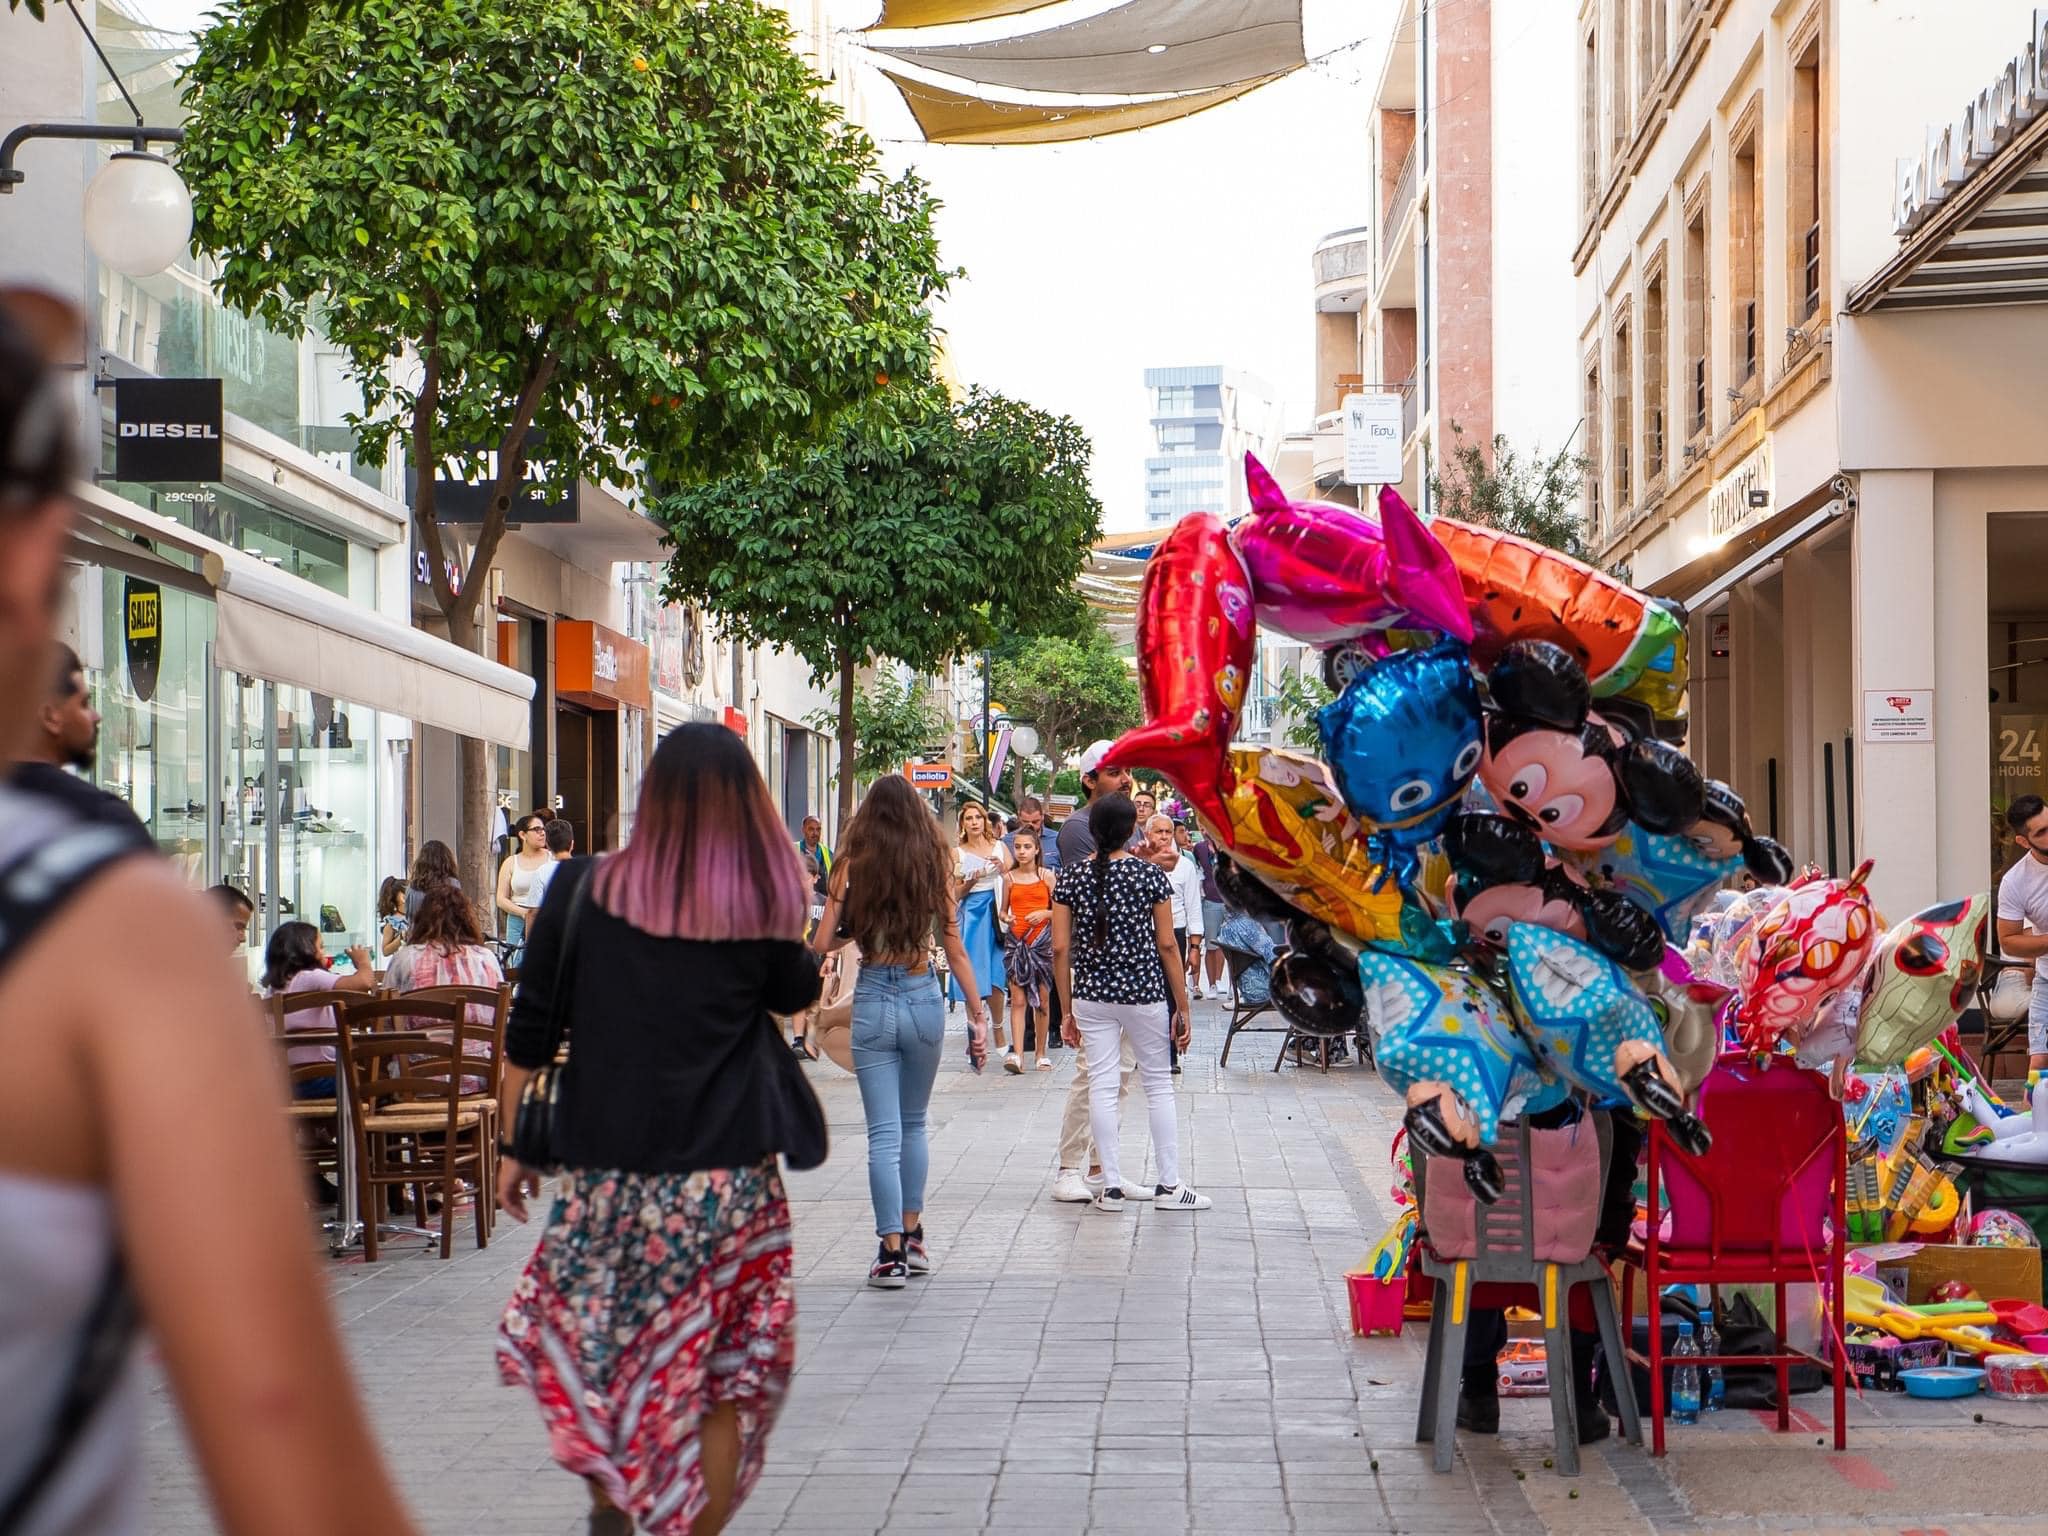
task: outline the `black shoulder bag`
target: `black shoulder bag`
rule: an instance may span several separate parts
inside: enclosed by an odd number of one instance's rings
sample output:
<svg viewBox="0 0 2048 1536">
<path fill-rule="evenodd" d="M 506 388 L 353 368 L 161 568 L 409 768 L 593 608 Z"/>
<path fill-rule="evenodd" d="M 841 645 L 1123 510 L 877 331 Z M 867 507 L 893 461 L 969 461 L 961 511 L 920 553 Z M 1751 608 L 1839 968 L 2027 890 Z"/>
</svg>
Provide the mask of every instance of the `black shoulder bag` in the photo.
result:
<svg viewBox="0 0 2048 1536">
<path fill-rule="evenodd" d="M 510 1156 L 525 1167 L 548 1171 L 558 1166 L 560 1082 L 567 1063 L 570 1000 L 575 980 L 574 956 L 581 917 L 595 872 L 594 865 L 572 891 L 566 913 L 550 1008 L 553 1032 L 560 1042 L 555 1060 L 535 1070 L 524 1085 L 507 1145 Z"/>
<path fill-rule="evenodd" d="M 766 1060 L 769 1099 L 766 1110 L 775 1149 L 781 1152 L 791 1169 L 808 1170 L 823 1165 L 829 1154 L 829 1133 L 823 1107 L 794 1053 L 788 1048 L 774 1019 L 764 1008 L 762 1037 Z M 815 972 L 822 963 L 822 957 L 807 949 L 803 953 Z"/>
</svg>

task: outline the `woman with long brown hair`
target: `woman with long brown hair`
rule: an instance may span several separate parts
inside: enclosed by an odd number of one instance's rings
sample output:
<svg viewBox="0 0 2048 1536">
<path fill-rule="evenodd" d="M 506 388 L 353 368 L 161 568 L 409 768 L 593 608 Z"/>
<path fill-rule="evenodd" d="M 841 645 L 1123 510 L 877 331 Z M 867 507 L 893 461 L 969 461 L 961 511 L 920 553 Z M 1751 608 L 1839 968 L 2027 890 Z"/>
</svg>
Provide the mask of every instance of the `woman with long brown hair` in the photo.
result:
<svg viewBox="0 0 2048 1536">
<path fill-rule="evenodd" d="M 802 944 L 810 902 L 798 858 L 744 742 L 722 726 L 695 723 L 672 730 L 649 762 L 630 843 L 613 856 L 568 861 L 548 883 L 533 927 L 507 1037 L 503 1121 L 511 1126 L 528 1077 L 569 1040 L 551 1149 L 566 1175 L 545 1231 L 504 1315 L 497 1347 L 503 1379 L 531 1387 L 546 1418 L 556 1460 L 590 1482 L 592 1536 L 627 1536 L 636 1520 L 653 1532 L 712 1536 L 755 1484 L 794 1362 L 794 1309 L 789 1213 L 777 1158 L 787 1147 L 789 1059 L 772 1015 L 803 1011 L 818 997 L 818 963 Z M 523 1221 L 537 1173 L 506 1156 L 498 1185 L 503 1207 Z"/>
<path fill-rule="evenodd" d="M 932 931 L 939 924 L 949 965 L 968 1002 L 971 1056 L 978 1072 L 986 1059 L 988 1016 L 960 935 L 952 873 L 955 861 L 937 822 L 907 780 L 891 774 L 874 784 L 842 836 L 826 906 L 812 943 L 825 953 L 850 940 L 858 944 L 862 961 L 852 1003 L 852 1051 L 866 1118 L 869 1177 L 880 1245 L 867 1282 L 876 1288 L 901 1289 L 910 1275 L 932 1270 L 921 1221 L 928 1170 L 927 1109 L 943 1047 L 945 1007 L 928 959 Z"/>
</svg>

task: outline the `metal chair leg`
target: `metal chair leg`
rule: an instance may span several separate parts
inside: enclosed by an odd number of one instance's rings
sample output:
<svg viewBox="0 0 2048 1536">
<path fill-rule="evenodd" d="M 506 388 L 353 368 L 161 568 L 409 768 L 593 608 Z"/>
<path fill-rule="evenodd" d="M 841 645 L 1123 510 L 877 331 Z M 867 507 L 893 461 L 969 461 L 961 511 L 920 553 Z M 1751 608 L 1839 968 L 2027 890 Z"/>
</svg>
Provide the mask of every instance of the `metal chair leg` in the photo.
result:
<svg viewBox="0 0 2048 1536">
<path fill-rule="evenodd" d="M 1558 1265 L 1547 1262 L 1540 1271 L 1539 1296 L 1545 1332 L 1548 1390 L 1553 1416 L 1556 1469 L 1561 1476 L 1576 1476 L 1579 1472 L 1576 1412 L 1567 1301 L 1562 1292 Z"/>
<path fill-rule="evenodd" d="M 1592 1285 L 1592 1300 L 1609 1376 L 1612 1381 L 1625 1439 L 1630 1445 L 1641 1446 L 1642 1438 L 1640 1417 L 1633 1392 L 1632 1376 L 1616 1309 L 1611 1280 L 1604 1277 Z"/>
</svg>

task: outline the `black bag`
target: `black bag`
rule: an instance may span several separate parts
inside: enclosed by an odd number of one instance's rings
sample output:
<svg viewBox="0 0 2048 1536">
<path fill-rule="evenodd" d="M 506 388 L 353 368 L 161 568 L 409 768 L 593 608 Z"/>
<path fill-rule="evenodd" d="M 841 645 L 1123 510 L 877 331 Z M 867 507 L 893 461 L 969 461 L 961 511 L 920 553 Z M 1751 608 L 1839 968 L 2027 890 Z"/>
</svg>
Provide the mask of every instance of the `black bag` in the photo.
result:
<svg viewBox="0 0 2048 1536">
<path fill-rule="evenodd" d="M 766 1064 L 769 1101 L 766 1107 L 774 1148 L 782 1153 L 791 1169 L 808 1170 L 823 1165 L 829 1154 L 829 1133 L 824 1111 L 815 1091 L 793 1052 L 788 1048 L 772 1017 L 764 1011 L 761 1038 Z M 821 965 L 823 957 L 805 950 L 814 969 Z"/>
<path fill-rule="evenodd" d="M 1767 1355 L 1778 1351 L 1775 1333 L 1747 1295 L 1737 1294 L 1726 1297 L 1718 1317 L 1719 1355 Z M 1775 1408 L 1777 1404 L 1775 1367 L 1761 1365 L 1753 1367 L 1723 1366 L 1725 1408 Z M 1685 1295 L 1666 1295 L 1661 1307 L 1667 1404 L 1670 1400 L 1672 1375 L 1678 1364 L 1672 1356 L 1680 1321 L 1698 1324 L 1698 1309 Z M 1793 1396 L 1821 1391 L 1830 1383 L 1826 1371 L 1816 1364 L 1796 1363 L 1788 1367 L 1788 1385 Z M 1637 1404 L 1646 1406 L 1651 1399 L 1647 1364 L 1633 1358 L 1629 1363 Z M 1634 1319 L 1632 1345 L 1646 1361 L 1648 1350 L 1647 1318 L 1639 1315 Z M 1612 1408 L 1612 1387 L 1603 1390 L 1603 1401 Z"/>
<path fill-rule="evenodd" d="M 556 971 L 551 1011 L 555 1034 L 563 1042 L 555 1061 L 534 1070 L 523 1088 L 508 1142 L 509 1155 L 524 1166 L 538 1170 L 553 1170 L 558 1164 L 560 1078 L 567 1065 L 568 1000 L 573 990 L 575 942 L 593 873 L 587 871 L 572 893 L 564 921 L 563 939 Z"/>
</svg>

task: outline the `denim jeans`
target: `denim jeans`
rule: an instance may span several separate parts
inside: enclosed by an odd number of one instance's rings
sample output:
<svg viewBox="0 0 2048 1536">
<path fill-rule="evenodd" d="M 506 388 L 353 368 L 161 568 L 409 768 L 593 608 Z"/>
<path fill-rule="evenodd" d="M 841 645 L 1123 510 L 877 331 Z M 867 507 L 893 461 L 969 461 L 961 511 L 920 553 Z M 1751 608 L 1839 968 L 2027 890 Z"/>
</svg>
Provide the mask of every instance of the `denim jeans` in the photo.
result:
<svg viewBox="0 0 2048 1536">
<path fill-rule="evenodd" d="M 900 966 L 862 965 L 852 1001 L 851 1049 L 866 1118 L 869 1180 L 879 1236 L 902 1232 L 904 1210 L 922 1211 L 928 1172 L 927 1110 L 942 1052 L 945 1012 L 937 980 L 929 971 L 913 973 Z"/>
</svg>

